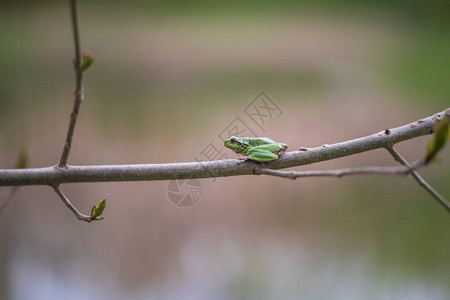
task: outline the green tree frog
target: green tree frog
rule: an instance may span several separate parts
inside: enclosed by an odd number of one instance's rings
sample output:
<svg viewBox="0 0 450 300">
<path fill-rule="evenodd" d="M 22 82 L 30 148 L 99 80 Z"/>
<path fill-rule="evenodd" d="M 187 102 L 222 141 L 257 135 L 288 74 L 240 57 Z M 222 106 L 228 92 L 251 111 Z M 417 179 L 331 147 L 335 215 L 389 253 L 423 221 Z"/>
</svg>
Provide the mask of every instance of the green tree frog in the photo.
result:
<svg viewBox="0 0 450 300">
<path fill-rule="evenodd" d="M 272 140 L 268 138 L 260 138 L 238 137 L 233 136 L 224 142 L 224 146 L 232 150 L 237 153 L 241 154 L 246 156 L 237 158 L 238 159 L 243 160 L 237 163 L 241 163 L 250 160 L 261 162 L 268 162 L 273 161 L 279 158 L 285 152 L 289 145 L 283 143 L 279 143 Z"/>
</svg>

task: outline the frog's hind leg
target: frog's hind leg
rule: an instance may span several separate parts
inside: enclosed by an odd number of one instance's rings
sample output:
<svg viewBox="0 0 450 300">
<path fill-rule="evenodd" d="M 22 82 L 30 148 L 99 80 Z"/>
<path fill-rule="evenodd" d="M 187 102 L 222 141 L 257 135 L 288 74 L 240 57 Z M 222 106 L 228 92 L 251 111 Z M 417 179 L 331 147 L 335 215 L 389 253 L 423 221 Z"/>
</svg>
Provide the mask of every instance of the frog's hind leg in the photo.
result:
<svg viewBox="0 0 450 300">
<path fill-rule="evenodd" d="M 253 149 L 249 151 L 248 155 L 248 159 L 260 162 L 268 162 L 276 160 L 278 157 L 279 156 L 269 151 L 261 149 Z"/>
</svg>

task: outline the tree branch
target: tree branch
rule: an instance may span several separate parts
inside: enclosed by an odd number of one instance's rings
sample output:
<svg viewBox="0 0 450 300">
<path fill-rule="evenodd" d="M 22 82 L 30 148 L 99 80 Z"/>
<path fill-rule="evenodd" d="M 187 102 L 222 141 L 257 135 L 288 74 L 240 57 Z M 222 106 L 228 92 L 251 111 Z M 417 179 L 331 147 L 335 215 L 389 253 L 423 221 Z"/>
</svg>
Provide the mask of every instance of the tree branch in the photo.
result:
<svg viewBox="0 0 450 300">
<path fill-rule="evenodd" d="M 234 159 L 216 161 L 158 164 L 86 166 L 68 166 L 67 164 L 79 111 L 84 98 L 82 79 L 83 73 L 92 63 L 94 59 L 90 53 L 85 53 L 82 65 L 81 58 L 78 17 L 77 0 L 71 0 L 71 14 L 75 53 L 74 64 L 76 83 L 73 111 L 70 116 L 70 121 L 62 154 L 57 165 L 44 168 L 0 170 L 0 186 L 14 186 L 7 198 L 11 198 L 15 191 L 17 186 L 28 185 L 50 185 L 78 219 L 88 222 L 102 219 L 100 216 L 105 208 L 106 202 L 103 198 L 92 210 L 90 216 L 83 214 L 76 209 L 59 187 L 62 183 L 160 180 L 221 177 L 241 175 L 264 174 L 290 178 L 318 176 L 341 176 L 353 174 L 375 174 L 394 175 L 410 173 L 422 187 L 432 194 L 450 213 L 450 204 L 440 195 L 425 181 L 414 170 L 394 149 L 394 144 L 423 135 L 432 133 L 434 127 L 440 119 L 445 118 L 450 119 L 450 108 L 444 111 L 422 120 L 392 129 L 387 129 L 381 132 L 361 138 L 330 145 L 324 145 L 314 148 L 301 148 L 297 151 L 286 153 L 277 160 L 264 166 L 254 162 L 248 162 L 244 164 L 237 164 Z M 271 170 L 303 165 L 342 157 L 376 149 L 383 148 L 388 150 L 394 158 L 404 166 L 400 168 L 383 168 L 377 167 L 319 171 L 292 172 Z"/>
<path fill-rule="evenodd" d="M 411 175 L 421 187 L 422 187 L 437 200 L 439 204 L 441 204 L 450 214 L 450 203 L 446 201 L 446 199 L 441 195 L 419 175 L 403 157 L 392 147 L 388 147 L 387 150 L 390 153 L 394 159 L 404 166 L 408 167 L 408 171 Z"/>
<path fill-rule="evenodd" d="M 63 183 L 86 182 L 107 182 L 163 180 L 195 178 L 207 178 L 254 174 L 254 168 L 260 165 L 251 161 L 241 164 L 237 164 L 235 159 L 213 161 L 177 163 L 129 165 L 79 166 L 70 166 L 61 169 L 56 166 L 43 168 L 0 170 L 0 186 L 41 185 L 56 186 Z M 277 160 L 271 163 L 266 163 L 265 167 L 273 169 L 280 169 L 320 162 L 381 148 L 390 148 L 397 143 L 431 133 L 437 122 L 443 118 L 450 118 L 450 108 L 446 110 L 424 119 L 392 129 L 386 130 L 364 137 L 339 143 L 312 148 L 299 148 L 302 150 L 285 153 Z"/>
<path fill-rule="evenodd" d="M 75 51 L 74 66 L 75 73 L 76 77 L 76 88 L 74 94 L 75 95 L 74 102 L 73 110 L 70 116 L 70 121 L 66 138 L 62 154 L 57 166 L 60 168 L 66 168 L 68 159 L 72 145 L 72 141 L 74 133 L 76 122 L 78 117 L 81 104 L 84 99 L 83 87 L 82 83 L 83 71 L 81 67 L 81 57 L 78 18 L 77 0 L 71 0 L 71 13 L 73 33 Z"/>
</svg>

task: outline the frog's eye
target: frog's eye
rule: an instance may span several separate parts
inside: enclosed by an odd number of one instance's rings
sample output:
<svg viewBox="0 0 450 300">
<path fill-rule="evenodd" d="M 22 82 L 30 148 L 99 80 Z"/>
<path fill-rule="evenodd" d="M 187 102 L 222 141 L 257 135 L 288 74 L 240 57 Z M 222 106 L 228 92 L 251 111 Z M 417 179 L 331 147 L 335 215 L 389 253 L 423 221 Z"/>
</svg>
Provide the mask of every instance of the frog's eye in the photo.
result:
<svg viewBox="0 0 450 300">
<path fill-rule="evenodd" d="M 236 140 L 233 136 L 230 140 L 230 142 L 235 143 L 236 141 Z"/>
</svg>

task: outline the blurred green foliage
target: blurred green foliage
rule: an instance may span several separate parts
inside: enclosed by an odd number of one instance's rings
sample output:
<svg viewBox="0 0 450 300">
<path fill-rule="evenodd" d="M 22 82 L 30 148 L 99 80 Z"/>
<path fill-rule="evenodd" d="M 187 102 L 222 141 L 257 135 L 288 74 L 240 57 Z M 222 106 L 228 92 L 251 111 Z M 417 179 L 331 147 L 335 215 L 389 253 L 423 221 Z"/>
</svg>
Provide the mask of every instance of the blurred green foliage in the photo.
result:
<svg viewBox="0 0 450 300">
<path fill-rule="evenodd" d="M 374 9 L 388 9 L 397 13 L 402 13 L 414 16 L 420 15 L 432 19 L 440 18 L 447 19 L 449 10 L 448 1 L 442 0 L 381 0 L 377 1 L 365 0 L 348 0 L 336 1 L 330 0 L 300 1 L 284 0 L 278 1 L 262 0 L 232 1 L 210 0 L 156 0 L 148 1 L 144 0 L 118 1 L 94 0 L 96 1 L 78 1 L 89 3 L 89 5 L 97 5 L 115 7 L 126 7 L 138 9 L 146 8 L 149 12 L 162 11 L 196 11 L 200 12 L 220 10 L 245 11 L 266 10 L 287 10 L 306 7 L 330 8 L 334 10 L 341 10 L 357 8 Z M 0 6 L 6 7 L 41 6 L 47 6 L 54 5 L 55 1 L 45 0 L 37 2 L 30 0 L 4 0 L 0 2 Z"/>
<path fill-rule="evenodd" d="M 428 27 L 426 28 L 419 28 L 413 32 L 407 47 L 404 47 L 402 52 L 388 60 L 388 77 L 391 81 L 391 86 L 404 92 L 408 98 L 428 105 L 432 105 L 438 109 L 443 109 L 448 106 L 449 102 L 448 95 L 450 95 L 450 78 L 449 74 L 450 66 L 450 28 L 442 28 Z"/>
</svg>

